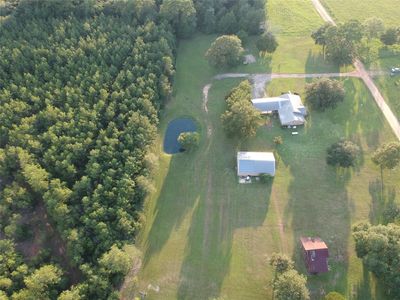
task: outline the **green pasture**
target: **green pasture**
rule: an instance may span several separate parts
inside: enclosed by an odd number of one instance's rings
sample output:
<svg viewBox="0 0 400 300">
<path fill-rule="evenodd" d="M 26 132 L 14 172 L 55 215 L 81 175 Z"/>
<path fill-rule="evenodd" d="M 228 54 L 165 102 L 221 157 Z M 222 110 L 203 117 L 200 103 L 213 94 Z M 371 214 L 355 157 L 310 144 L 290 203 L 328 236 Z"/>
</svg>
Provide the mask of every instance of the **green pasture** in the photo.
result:
<svg viewBox="0 0 400 300">
<path fill-rule="evenodd" d="M 174 95 L 162 112 L 158 141 L 154 151 L 160 155 L 160 167 L 155 176 L 155 191 L 146 199 L 144 214 L 145 224 L 138 238 L 138 246 L 143 254 L 143 263 L 138 276 L 137 289 L 147 292 L 147 299 L 254 299 L 272 299 L 271 282 L 274 273 L 267 262 L 272 252 L 284 252 L 293 258 L 299 271 L 306 274 L 299 247 L 299 236 L 319 236 L 327 242 L 330 250 L 330 273 L 318 276 L 308 276 L 308 285 L 313 299 L 322 299 L 322 295 L 334 290 L 343 293 L 350 299 L 385 299 L 373 276 L 364 269 L 354 250 L 351 227 L 357 221 L 368 220 L 374 223 L 380 222 L 383 211 L 389 201 L 400 201 L 399 170 L 383 172 L 384 192 L 380 193 L 382 181 L 379 169 L 371 163 L 371 155 L 378 146 L 395 138 L 364 84 L 358 79 L 343 79 L 347 97 L 336 109 L 323 112 L 310 111 L 306 126 L 294 129 L 300 133 L 294 137 L 289 129 L 281 129 L 275 117 L 267 118 L 255 137 L 244 140 L 228 139 L 221 128 L 220 116 L 225 108 L 224 96 L 242 79 L 211 80 L 214 75 L 225 72 L 259 73 L 264 72 L 296 73 L 337 72 L 339 68 L 326 62 L 310 37 L 311 32 L 323 23 L 309 1 L 297 0 L 268 0 L 268 25 L 277 35 L 280 46 L 273 55 L 259 57 L 252 37 L 245 45 L 247 52 L 257 56 L 257 63 L 228 70 L 213 70 L 203 56 L 215 36 L 198 35 L 180 43 L 177 58 Z M 239 184 L 236 175 L 236 154 L 237 150 L 250 151 L 273 151 L 277 159 L 277 174 L 270 183 Z M 182 116 L 190 116 L 198 123 L 202 142 L 197 152 L 166 155 L 162 151 L 163 136 L 169 121 Z M 362 153 L 358 166 L 348 170 L 329 167 L 325 161 L 326 148 L 344 136 L 360 145 Z M 283 79 L 270 82 L 266 87 L 268 95 L 278 95 L 284 91 L 298 92 L 304 99 L 305 79 Z M 207 102 L 208 114 L 204 108 L 202 90 L 206 84 L 212 84 Z M 284 144 L 275 146 L 271 140 L 278 135 L 283 136 Z M 123 299 L 130 299 L 130 290 L 122 290 Z"/>
<path fill-rule="evenodd" d="M 208 46 L 203 35 L 180 44 L 174 96 L 163 112 L 157 151 L 160 155 L 160 168 L 156 176 L 156 192 L 147 199 L 145 210 L 146 223 L 139 237 L 139 245 L 144 257 L 138 283 L 139 289 L 148 291 L 148 299 L 209 299 L 217 296 L 226 299 L 268 299 L 272 297 L 270 284 L 273 274 L 267 261 L 272 252 L 282 251 L 293 257 L 300 272 L 305 273 L 299 250 L 298 238 L 303 235 L 318 235 L 328 243 L 331 252 L 330 273 L 320 276 L 309 276 L 309 286 L 314 299 L 319 299 L 321 290 L 326 292 L 336 290 L 358 299 L 382 299 L 380 291 L 355 255 L 350 226 L 360 220 L 378 221 L 387 201 L 400 190 L 396 184 L 400 178 L 399 172 L 384 172 L 385 192 L 382 199 L 380 192 L 380 171 L 371 162 L 370 155 L 382 142 L 394 139 L 390 129 L 361 81 L 354 79 L 344 79 L 347 99 L 336 109 L 320 113 L 311 111 L 306 127 L 298 129 L 300 135 L 292 136 L 290 130 L 280 128 L 275 118 L 267 119 L 254 138 L 242 141 L 226 138 L 220 124 L 220 115 L 225 109 L 224 96 L 239 80 L 214 81 L 210 90 L 207 113 L 203 110 L 202 87 L 209 82 L 214 72 L 205 62 L 201 55 Z M 235 168 L 237 150 L 275 151 L 278 161 L 278 171 L 273 181 L 268 184 L 257 183 L 246 185 L 238 184 Z M 169 121 L 180 116 L 191 116 L 199 123 L 202 140 L 200 148 L 193 154 L 183 153 L 171 156 L 162 153 L 162 137 Z M 325 164 L 325 149 L 341 137 L 350 138 L 362 147 L 363 153 L 359 166 L 351 170 L 338 170 Z M 268 94 L 274 95 L 290 89 L 304 95 L 305 80 L 274 80 L 267 87 Z M 273 136 L 281 135 L 285 142 L 276 148 L 272 142 Z M 160 287 L 158 292 L 147 288 Z"/>
<path fill-rule="evenodd" d="M 358 20 L 362 22 L 371 17 L 377 17 L 382 19 L 386 26 L 400 26 L 399 11 L 399 2 L 396 0 L 378 0 L 380 1 L 372 0 L 320 0 L 323 5 L 325 6 L 332 17 L 337 20 L 343 22 L 353 19 Z"/>
<path fill-rule="evenodd" d="M 356 19 L 362 22 L 371 17 L 377 17 L 382 19 L 387 27 L 392 26 L 396 27 L 400 26 L 400 3 L 396 0 L 381 0 L 377 1 L 371 0 L 321 0 L 325 7 L 336 21 L 341 22 L 347 21 L 352 19 Z M 377 48 L 378 59 L 366 64 L 367 68 L 372 69 L 378 69 L 387 71 L 394 66 L 400 67 L 400 51 L 395 47 L 385 47 L 377 41 L 372 41 L 370 46 Z M 391 108 L 396 115 L 400 118 L 400 100 L 399 96 L 400 88 L 400 76 L 391 78 L 388 76 L 383 76 L 375 79 L 375 82 Z"/>
</svg>

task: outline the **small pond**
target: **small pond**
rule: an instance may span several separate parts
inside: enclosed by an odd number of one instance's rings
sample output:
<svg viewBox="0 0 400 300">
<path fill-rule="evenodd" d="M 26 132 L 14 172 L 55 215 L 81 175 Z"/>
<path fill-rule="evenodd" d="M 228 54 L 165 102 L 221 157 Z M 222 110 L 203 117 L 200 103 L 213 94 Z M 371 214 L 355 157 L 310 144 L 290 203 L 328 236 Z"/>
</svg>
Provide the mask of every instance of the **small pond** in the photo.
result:
<svg viewBox="0 0 400 300">
<path fill-rule="evenodd" d="M 182 151 L 180 144 L 178 140 L 179 135 L 184 132 L 192 132 L 196 131 L 196 124 L 192 119 L 188 118 L 180 118 L 171 121 L 168 125 L 165 135 L 164 140 L 164 152 L 170 154 L 178 153 Z"/>
</svg>

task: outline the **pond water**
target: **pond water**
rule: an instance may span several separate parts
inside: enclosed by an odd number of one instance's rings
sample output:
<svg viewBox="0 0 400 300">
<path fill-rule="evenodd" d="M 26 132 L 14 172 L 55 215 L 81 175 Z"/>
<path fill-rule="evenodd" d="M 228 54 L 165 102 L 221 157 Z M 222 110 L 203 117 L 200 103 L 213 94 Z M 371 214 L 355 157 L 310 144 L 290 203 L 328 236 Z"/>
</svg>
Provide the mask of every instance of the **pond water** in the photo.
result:
<svg viewBox="0 0 400 300">
<path fill-rule="evenodd" d="M 196 124 L 192 119 L 188 118 L 180 118 L 171 121 L 168 125 L 165 135 L 164 140 L 164 152 L 170 154 L 178 153 L 183 151 L 178 140 L 179 135 L 184 132 L 192 132 L 196 131 Z"/>
</svg>

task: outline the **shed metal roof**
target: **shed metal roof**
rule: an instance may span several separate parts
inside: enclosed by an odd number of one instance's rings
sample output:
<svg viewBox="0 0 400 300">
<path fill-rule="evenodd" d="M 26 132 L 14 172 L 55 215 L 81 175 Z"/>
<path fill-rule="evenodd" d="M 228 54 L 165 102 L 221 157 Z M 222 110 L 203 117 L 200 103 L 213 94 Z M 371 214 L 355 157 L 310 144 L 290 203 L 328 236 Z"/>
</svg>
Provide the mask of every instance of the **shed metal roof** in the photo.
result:
<svg viewBox="0 0 400 300">
<path fill-rule="evenodd" d="M 275 160 L 274 156 L 272 152 L 238 152 L 237 157 L 237 170 L 238 176 L 256 176 L 262 174 L 268 174 L 274 177 L 275 173 Z"/>
<path fill-rule="evenodd" d="M 319 238 L 302 237 L 300 239 L 303 247 L 304 253 L 304 257 L 307 269 L 309 273 L 323 273 L 329 271 L 328 265 L 328 261 L 329 253 L 328 248 L 325 243 Z"/>
<path fill-rule="evenodd" d="M 313 250 L 324 249 L 328 249 L 328 248 L 324 241 L 321 239 L 317 237 L 316 238 L 306 237 L 304 237 L 300 238 L 303 247 L 305 251 Z"/>
</svg>

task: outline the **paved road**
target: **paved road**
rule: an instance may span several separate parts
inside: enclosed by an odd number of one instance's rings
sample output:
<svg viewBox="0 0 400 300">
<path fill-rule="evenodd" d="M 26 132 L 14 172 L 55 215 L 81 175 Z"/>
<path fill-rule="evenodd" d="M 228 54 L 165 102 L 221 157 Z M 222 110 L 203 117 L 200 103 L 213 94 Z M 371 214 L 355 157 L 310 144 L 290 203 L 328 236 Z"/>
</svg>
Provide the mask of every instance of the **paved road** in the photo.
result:
<svg viewBox="0 0 400 300">
<path fill-rule="evenodd" d="M 399 122 L 397 118 L 393 113 L 390 108 L 385 101 L 382 95 L 370 76 L 369 72 L 366 71 L 364 66 L 361 61 L 357 59 L 354 63 L 354 65 L 359 76 L 362 79 L 374 98 L 378 106 L 381 110 L 392 129 L 396 136 L 400 141 L 400 126 Z M 336 24 L 319 0 L 311 0 L 315 8 L 320 15 L 325 21 L 330 23 L 336 26 Z"/>
</svg>

